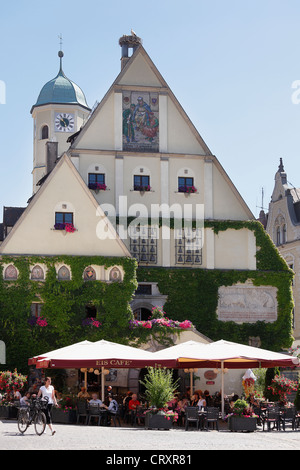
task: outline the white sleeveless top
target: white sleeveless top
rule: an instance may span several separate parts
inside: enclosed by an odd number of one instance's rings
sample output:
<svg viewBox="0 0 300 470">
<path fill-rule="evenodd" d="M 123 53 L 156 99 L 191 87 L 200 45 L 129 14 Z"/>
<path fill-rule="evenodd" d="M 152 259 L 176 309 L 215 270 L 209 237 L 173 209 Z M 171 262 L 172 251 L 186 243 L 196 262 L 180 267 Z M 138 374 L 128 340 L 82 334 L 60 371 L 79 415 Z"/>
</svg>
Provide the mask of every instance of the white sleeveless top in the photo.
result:
<svg viewBox="0 0 300 470">
<path fill-rule="evenodd" d="M 50 384 L 47 388 L 44 386 L 40 387 L 40 389 L 42 393 L 42 398 L 47 397 L 49 398 L 48 402 L 49 404 L 53 404 L 53 398 L 52 398 L 54 387 L 51 385 Z"/>
</svg>

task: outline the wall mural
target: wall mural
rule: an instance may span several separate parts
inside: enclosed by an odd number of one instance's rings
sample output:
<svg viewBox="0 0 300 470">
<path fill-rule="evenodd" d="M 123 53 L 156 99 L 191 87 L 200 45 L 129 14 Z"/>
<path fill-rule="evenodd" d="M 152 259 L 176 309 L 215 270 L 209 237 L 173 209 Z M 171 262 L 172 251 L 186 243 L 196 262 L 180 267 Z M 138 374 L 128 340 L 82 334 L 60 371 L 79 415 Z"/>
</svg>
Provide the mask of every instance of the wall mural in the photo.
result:
<svg viewBox="0 0 300 470">
<path fill-rule="evenodd" d="M 145 92 L 123 91 L 123 150 L 146 152 L 159 152 L 159 101 L 158 93 L 150 92 Z"/>
</svg>

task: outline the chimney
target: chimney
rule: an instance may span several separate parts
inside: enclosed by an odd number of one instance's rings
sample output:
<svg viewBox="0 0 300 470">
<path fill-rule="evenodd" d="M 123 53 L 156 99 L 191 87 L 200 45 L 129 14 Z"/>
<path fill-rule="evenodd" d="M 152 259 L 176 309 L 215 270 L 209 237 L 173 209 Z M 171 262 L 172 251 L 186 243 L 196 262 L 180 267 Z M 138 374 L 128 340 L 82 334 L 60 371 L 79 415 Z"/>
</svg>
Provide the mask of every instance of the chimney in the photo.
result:
<svg viewBox="0 0 300 470">
<path fill-rule="evenodd" d="M 46 174 L 49 174 L 53 169 L 56 163 L 56 162 L 58 155 L 58 142 L 50 141 L 49 140 L 46 144 Z"/>
<path fill-rule="evenodd" d="M 123 35 L 119 40 L 119 44 L 121 47 L 121 70 L 124 70 L 123 69 L 130 58 L 129 53 L 129 49 L 133 49 L 132 54 L 135 52 L 138 47 L 142 44 L 142 40 L 132 31 L 132 35 L 126 36 L 128 35 Z"/>
</svg>

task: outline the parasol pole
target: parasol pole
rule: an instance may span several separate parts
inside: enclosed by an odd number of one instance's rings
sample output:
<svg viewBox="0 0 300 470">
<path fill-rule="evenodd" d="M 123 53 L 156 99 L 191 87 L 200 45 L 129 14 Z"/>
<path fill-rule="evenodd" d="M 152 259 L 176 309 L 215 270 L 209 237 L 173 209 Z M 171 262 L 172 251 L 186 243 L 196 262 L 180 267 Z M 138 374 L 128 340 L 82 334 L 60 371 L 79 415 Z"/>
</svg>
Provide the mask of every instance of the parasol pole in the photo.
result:
<svg viewBox="0 0 300 470">
<path fill-rule="evenodd" d="M 101 399 L 103 403 L 104 401 L 104 368 L 102 365 L 101 370 Z"/>
<path fill-rule="evenodd" d="M 221 361 L 221 409 L 222 419 L 224 419 L 224 361 Z"/>
<path fill-rule="evenodd" d="M 192 398 L 193 394 L 193 369 L 190 369 L 190 395 Z"/>
<path fill-rule="evenodd" d="M 84 374 L 84 384 L 86 385 L 84 385 L 87 392 L 87 369 L 85 369 Z"/>
</svg>

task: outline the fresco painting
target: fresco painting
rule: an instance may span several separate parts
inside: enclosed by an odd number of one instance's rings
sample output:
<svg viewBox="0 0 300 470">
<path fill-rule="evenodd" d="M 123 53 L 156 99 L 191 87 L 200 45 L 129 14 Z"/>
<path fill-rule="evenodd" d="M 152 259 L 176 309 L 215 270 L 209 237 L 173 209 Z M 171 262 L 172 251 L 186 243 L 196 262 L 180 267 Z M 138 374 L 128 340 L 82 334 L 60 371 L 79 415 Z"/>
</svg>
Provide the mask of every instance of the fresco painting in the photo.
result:
<svg viewBox="0 0 300 470">
<path fill-rule="evenodd" d="M 159 152 L 159 101 L 158 93 L 145 92 L 127 91 L 123 93 L 123 150 L 146 152 Z"/>
</svg>

